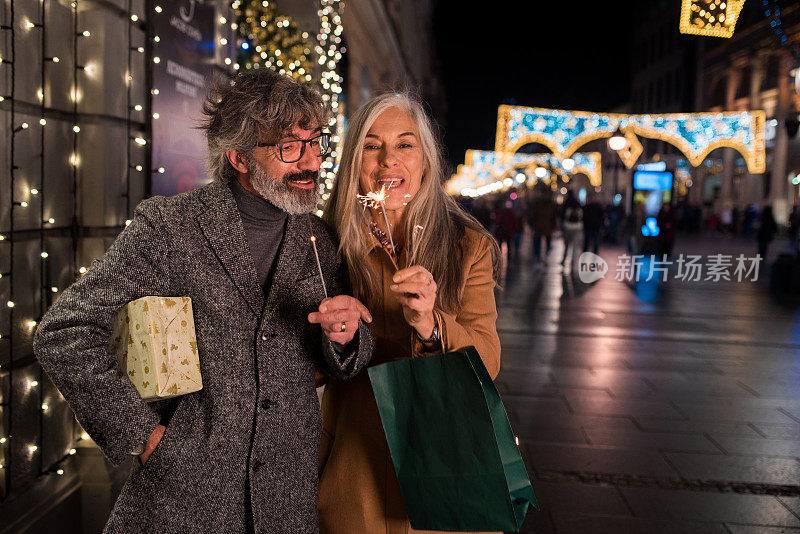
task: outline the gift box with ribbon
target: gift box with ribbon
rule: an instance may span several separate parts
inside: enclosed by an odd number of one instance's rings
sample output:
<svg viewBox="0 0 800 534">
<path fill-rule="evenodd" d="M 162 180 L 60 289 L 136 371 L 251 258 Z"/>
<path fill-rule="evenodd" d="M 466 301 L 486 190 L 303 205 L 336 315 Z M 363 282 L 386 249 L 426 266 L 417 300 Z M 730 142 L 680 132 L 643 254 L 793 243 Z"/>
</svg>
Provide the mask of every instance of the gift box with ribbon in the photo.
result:
<svg viewBox="0 0 800 534">
<path fill-rule="evenodd" d="M 191 301 L 189 297 L 163 297 L 147 296 L 128 303 L 117 315 L 108 348 L 117 355 L 120 370 L 126 373 L 145 401 L 160 400 L 201 390 L 202 384 Z"/>
</svg>

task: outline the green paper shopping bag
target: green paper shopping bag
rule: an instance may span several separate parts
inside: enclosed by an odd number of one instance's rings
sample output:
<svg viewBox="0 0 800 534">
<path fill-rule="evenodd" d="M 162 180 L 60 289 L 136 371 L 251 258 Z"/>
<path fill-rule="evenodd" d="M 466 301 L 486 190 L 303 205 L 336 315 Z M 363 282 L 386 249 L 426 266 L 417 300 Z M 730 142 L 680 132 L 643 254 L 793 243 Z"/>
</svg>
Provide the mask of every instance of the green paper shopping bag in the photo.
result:
<svg viewBox="0 0 800 534">
<path fill-rule="evenodd" d="M 368 372 L 411 526 L 415 529 L 454 531 L 515 531 L 520 528 L 529 505 L 538 507 L 524 464 L 501 399 L 475 347 L 468 347 L 451 353 L 396 361 L 369 368 Z"/>
</svg>

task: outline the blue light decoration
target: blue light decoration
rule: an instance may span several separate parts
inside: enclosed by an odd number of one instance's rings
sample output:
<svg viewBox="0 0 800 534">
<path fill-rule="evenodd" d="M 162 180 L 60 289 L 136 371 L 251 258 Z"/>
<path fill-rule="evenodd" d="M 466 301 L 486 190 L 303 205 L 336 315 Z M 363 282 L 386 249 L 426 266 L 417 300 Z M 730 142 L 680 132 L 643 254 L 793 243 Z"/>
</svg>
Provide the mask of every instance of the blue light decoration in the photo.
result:
<svg viewBox="0 0 800 534">
<path fill-rule="evenodd" d="M 765 16 L 770 19 L 770 26 L 774 31 L 776 39 L 781 46 L 789 49 L 794 58 L 800 58 L 800 43 L 795 39 L 790 41 L 784 29 L 781 13 L 781 9 L 779 0 L 762 0 L 761 5 L 762 10 Z"/>
<path fill-rule="evenodd" d="M 658 161 L 654 162 L 646 163 L 636 165 L 636 171 L 642 171 L 663 172 L 667 170 L 667 165 L 666 161 Z"/>
<path fill-rule="evenodd" d="M 601 153 L 576 153 L 571 156 L 571 165 L 565 164 L 564 159 L 552 154 L 499 153 L 491 151 L 467 150 L 465 157 L 465 164 L 459 166 L 456 173 L 446 184 L 446 191 L 452 195 L 478 196 L 524 183 L 533 184 L 538 178 L 548 181 L 553 171 L 564 176 L 565 181 L 569 181 L 569 175 L 581 173 L 587 176 L 592 186 L 599 186 L 601 182 Z"/>
<path fill-rule="evenodd" d="M 636 170 L 633 176 L 633 187 L 637 190 L 664 191 L 668 191 L 672 189 L 673 183 L 673 174 L 668 171 L 642 171 Z"/>
<path fill-rule="evenodd" d="M 641 226 L 641 231 L 643 236 L 647 237 L 651 236 L 653 237 L 658 236 L 660 232 L 660 228 L 657 224 L 656 218 L 653 217 L 649 217 L 645 219 L 645 224 Z"/>
<path fill-rule="evenodd" d="M 513 153 L 524 145 L 530 143 L 539 143 L 546 146 L 560 159 L 567 158 L 583 145 L 593 140 L 611 137 L 618 127 L 631 143 L 636 135 L 665 141 L 672 144 L 682 151 L 692 166 L 698 166 L 712 150 L 722 147 L 730 147 L 741 153 L 751 174 L 765 172 L 764 111 L 704 113 L 652 114 L 637 115 L 596 113 L 501 105 L 498 109 L 498 116 L 495 151 Z M 632 167 L 639 155 L 639 151 L 622 160 L 628 168 Z"/>
</svg>

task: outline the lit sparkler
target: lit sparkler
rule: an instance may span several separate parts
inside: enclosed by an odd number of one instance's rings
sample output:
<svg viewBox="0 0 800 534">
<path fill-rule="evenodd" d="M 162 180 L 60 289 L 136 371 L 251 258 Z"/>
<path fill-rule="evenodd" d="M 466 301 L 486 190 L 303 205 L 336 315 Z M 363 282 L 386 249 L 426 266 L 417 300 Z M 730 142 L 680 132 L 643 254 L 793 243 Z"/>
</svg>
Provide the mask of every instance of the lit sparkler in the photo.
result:
<svg viewBox="0 0 800 534">
<path fill-rule="evenodd" d="M 385 202 L 387 198 L 386 186 L 382 186 L 379 192 L 369 192 L 365 195 L 357 195 L 358 201 L 366 207 L 376 209 L 380 208 L 382 211 L 386 225 L 388 235 L 392 249 L 392 252 L 395 258 L 397 257 L 396 249 L 394 244 L 390 226 L 388 222 L 388 218 L 386 214 Z"/>
<path fill-rule="evenodd" d="M 386 190 L 384 186 L 382 186 L 380 191 L 376 192 L 369 192 L 365 195 L 357 195 L 358 201 L 366 207 L 376 209 L 383 207 L 387 197 Z"/>
<path fill-rule="evenodd" d="M 310 236 L 311 243 L 314 253 L 315 257 L 321 280 L 322 287 L 325 299 L 327 299 L 328 295 L 321 265 L 316 244 L 316 238 L 313 232 Z M 309 215 L 307 221 L 308 220 L 309 228 L 311 231 L 311 221 Z"/>
<path fill-rule="evenodd" d="M 412 252 L 408 264 L 409 266 L 413 265 L 416 261 L 416 257 L 419 250 L 419 246 L 421 239 L 422 233 L 424 230 L 424 226 L 416 224 L 412 231 L 412 238 L 411 242 L 412 246 Z"/>
</svg>

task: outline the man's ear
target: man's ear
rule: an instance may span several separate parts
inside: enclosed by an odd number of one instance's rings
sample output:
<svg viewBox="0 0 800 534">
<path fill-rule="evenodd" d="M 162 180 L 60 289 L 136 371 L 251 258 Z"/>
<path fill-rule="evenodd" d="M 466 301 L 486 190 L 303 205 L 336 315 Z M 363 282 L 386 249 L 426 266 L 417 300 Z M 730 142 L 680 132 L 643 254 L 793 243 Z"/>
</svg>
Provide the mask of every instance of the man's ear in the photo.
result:
<svg viewBox="0 0 800 534">
<path fill-rule="evenodd" d="M 228 150 L 225 154 L 230 164 L 239 172 L 246 175 L 249 171 L 245 155 L 237 150 Z"/>
</svg>

